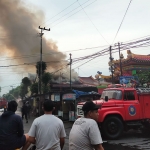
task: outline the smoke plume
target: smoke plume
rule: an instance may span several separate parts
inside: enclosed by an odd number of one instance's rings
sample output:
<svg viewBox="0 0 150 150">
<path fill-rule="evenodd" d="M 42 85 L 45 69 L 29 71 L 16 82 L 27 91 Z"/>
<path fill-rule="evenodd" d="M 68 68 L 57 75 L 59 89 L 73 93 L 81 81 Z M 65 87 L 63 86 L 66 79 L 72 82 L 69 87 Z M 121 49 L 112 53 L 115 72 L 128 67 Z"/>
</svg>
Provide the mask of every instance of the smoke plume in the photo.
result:
<svg viewBox="0 0 150 150">
<path fill-rule="evenodd" d="M 27 65 L 24 65 L 20 67 L 19 68 L 24 70 L 28 72 L 32 71 L 36 67 L 34 63 L 32 65 L 30 63 L 35 62 L 40 61 L 40 38 L 38 33 L 42 32 L 38 29 L 39 25 L 44 24 L 44 13 L 40 10 L 37 9 L 31 10 L 28 9 L 23 1 L 19 0 L 0 0 L 0 32 L 1 30 L 0 39 L 0 44 L 1 48 L 0 53 L 1 56 L 10 57 L 12 58 L 11 63 L 12 64 L 20 64 L 29 63 L 30 65 L 26 66 Z M 48 71 L 51 72 L 55 71 L 68 63 L 68 62 L 64 61 L 66 57 L 63 53 L 59 52 L 57 45 L 51 40 L 46 40 L 43 35 L 42 49 L 43 51 L 43 61 L 48 62 L 47 64 L 48 68 Z M 18 67 L 14 67 L 13 71 L 14 70 L 18 70 L 18 68 Z M 46 31 L 44 32 L 49 32 L 49 35 L 51 31 Z M 4 64 L 7 64 L 7 60 L 6 63 Z M 17 57 L 14 56 L 19 56 Z"/>
</svg>

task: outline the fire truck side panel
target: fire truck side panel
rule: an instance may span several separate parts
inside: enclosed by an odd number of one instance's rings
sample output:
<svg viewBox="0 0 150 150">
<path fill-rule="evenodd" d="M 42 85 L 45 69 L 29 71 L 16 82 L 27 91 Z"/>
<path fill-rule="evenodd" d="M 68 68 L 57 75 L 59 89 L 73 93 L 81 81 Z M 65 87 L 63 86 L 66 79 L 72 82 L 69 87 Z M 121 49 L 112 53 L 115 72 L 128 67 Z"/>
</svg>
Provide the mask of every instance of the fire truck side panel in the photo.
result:
<svg viewBox="0 0 150 150">
<path fill-rule="evenodd" d="M 125 119 L 124 116 L 125 116 L 125 112 L 123 107 L 121 106 L 119 107 L 115 107 L 111 108 L 111 107 L 100 109 L 98 111 L 100 115 L 99 116 L 99 122 L 102 123 L 107 116 L 110 115 L 117 115 L 121 116 L 123 120 Z"/>
<path fill-rule="evenodd" d="M 150 119 L 150 94 L 141 94 L 139 95 L 139 99 L 141 106 L 141 110 L 143 120 L 144 119 Z"/>
<path fill-rule="evenodd" d="M 137 120 L 141 119 L 141 108 L 138 100 L 129 100 L 131 101 L 125 100 L 127 101 L 124 101 L 125 116 L 125 118 L 126 121 L 133 120 Z"/>
</svg>

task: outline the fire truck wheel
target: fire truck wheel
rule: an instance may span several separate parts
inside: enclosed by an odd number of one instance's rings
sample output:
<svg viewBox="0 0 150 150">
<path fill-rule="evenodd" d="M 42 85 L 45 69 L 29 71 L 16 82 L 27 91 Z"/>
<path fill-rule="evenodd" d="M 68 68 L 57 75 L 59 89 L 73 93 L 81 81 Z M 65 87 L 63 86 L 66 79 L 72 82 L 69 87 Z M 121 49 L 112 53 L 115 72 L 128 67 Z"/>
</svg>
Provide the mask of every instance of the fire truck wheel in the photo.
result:
<svg viewBox="0 0 150 150">
<path fill-rule="evenodd" d="M 123 128 L 123 124 L 121 120 L 122 119 L 120 119 L 116 116 L 111 116 L 107 117 L 104 121 L 102 125 L 102 129 L 103 135 L 107 138 L 112 139 L 116 139 L 122 134 L 123 130 L 124 126 Z"/>
</svg>

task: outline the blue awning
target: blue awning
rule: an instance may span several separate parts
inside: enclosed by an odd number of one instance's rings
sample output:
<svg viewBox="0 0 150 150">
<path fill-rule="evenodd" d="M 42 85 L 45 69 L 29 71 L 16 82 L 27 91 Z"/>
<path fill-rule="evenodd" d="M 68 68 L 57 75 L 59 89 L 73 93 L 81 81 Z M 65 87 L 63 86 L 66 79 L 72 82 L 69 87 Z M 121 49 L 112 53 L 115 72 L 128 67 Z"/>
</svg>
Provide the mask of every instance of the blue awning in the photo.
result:
<svg viewBox="0 0 150 150">
<path fill-rule="evenodd" d="M 72 91 L 76 94 L 76 98 L 79 98 L 79 96 L 84 95 L 90 95 L 90 93 L 88 92 L 86 92 L 75 90 Z"/>
</svg>

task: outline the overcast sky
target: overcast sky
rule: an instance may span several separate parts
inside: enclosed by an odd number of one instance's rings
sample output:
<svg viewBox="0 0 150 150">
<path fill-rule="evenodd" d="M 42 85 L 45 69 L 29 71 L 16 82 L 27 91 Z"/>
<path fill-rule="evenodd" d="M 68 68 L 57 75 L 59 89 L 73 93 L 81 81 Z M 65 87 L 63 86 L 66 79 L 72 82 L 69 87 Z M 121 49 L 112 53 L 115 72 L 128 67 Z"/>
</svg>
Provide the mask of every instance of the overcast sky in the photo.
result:
<svg viewBox="0 0 150 150">
<path fill-rule="evenodd" d="M 123 42 L 142 37 L 149 35 L 150 25 L 150 17 L 149 19 L 150 11 L 149 7 L 150 5 L 150 0 L 133 0 L 130 2 L 130 0 L 66 0 L 20 0 L 21 5 L 22 5 L 35 14 L 35 10 L 42 11 L 43 15 L 42 16 L 41 23 L 39 20 L 39 26 L 49 28 L 52 30 L 50 31 L 45 31 L 43 36 L 48 40 L 52 40 L 57 44 L 58 50 L 66 54 L 68 60 L 70 52 L 73 58 L 81 57 L 92 54 L 110 46 L 118 42 Z M 97 58 L 81 66 L 85 61 L 72 66 L 79 75 L 83 77 L 86 76 L 96 76 L 97 71 L 101 71 L 103 75 L 110 75 L 108 63 L 109 59 L 109 55 L 105 55 Z M 3 82 L 1 81 L 2 87 L 7 86 L 9 87 L 3 89 L 2 93 L 8 92 L 7 91 L 12 88 L 9 86 L 20 82 L 21 78 L 26 75 L 23 73 L 19 74 L 15 77 L 15 81 L 10 77 L 8 81 L 2 73 L 1 78 L 3 77 Z M 133 49 L 130 50 L 136 54 L 142 54 L 146 55 L 149 54 L 149 47 L 145 48 Z M 115 36 L 129 4 L 130 3 L 130 5 L 121 27 L 118 33 L 116 39 Z M 118 54 L 114 54 L 113 57 L 118 60 Z M 126 59 L 126 51 L 123 51 L 124 56 Z M 100 47 L 98 48 L 86 49 L 91 47 Z M 15 3 L 17 0 L 11 0 Z M 0 41 L 2 45 L 4 41 Z M 39 31 L 37 25 L 37 31 Z M 87 50 L 79 50 L 81 49 L 85 49 Z M 10 62 L 13 64 L 13 61 Z"/>
</svg>

